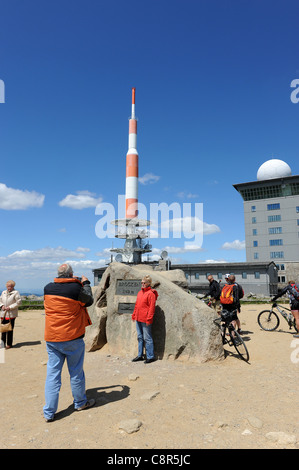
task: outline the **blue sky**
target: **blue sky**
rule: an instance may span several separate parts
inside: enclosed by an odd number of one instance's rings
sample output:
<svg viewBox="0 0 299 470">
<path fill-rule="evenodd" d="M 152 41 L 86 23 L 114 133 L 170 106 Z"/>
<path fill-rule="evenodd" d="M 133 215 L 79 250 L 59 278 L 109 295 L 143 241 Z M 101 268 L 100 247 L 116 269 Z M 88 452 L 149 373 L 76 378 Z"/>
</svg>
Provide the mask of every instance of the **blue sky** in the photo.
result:
<svg viewBox="0 0 299 470">
<path fill-rule="evenodd" d="M 152 202 L 203 204 L 204 233 L 202 246 L 186 251 L 184 238 L 151 238 L 155 260 L 165 247 L 174 263 L 216 261 L 245 261 L 243 201 L 232 185 L 255 180 L 258 167 L 269 158 L 280 158 L 290 165 L 293 174 L 299 174 L 299 145 L 298 126 L 299 104 L 291 101 L 291 82 L 299 77 L 298 45 L 299 41 L 298 17 L 299 6 L 296 0 L 153 0 L 149 1 L 97 0 L 2 0 L 0 7 L 0 79 L 5 86 L 5 102 L 0 103 L 0 212 L 1 228 L 0 251 L 0 285 L 4 289 L 6 280 L 14 279 L 20 291 L 38 291 L 56 275 L 57 266 L 66 260 L 72 263 L 76 275 L 86 274 L 92 280 L 92 269 L 104 265 L 110 259 L 109 248 L 122 246 L 123 242 L 112 238 L 101 239 L 96 236 L 95 227 L 99 217 L 94 211 L 98 202 L 109 203 L 117 208 L 118 195 L 125 193 L 125 160 L 128 144 L 128 118 L 131 112 L 131 88 L 136 86 L 136 114 L 138 118 L 139 201 L 149 208 Z"/>
</svg>

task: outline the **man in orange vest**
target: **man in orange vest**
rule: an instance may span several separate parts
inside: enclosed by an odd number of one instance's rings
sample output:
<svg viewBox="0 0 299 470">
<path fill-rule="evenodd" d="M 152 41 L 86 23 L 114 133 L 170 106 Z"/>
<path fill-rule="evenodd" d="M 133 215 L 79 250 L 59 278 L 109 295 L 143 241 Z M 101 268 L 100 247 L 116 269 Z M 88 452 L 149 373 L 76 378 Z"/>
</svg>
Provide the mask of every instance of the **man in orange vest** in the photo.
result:
<svg viewBox="0 0 299 470">
<path fill-rule="evenodd" d="M 94 302 L 89 280 L 84 276 L 80 279 L 73 276 L 73 271 L 71 265 L 64 263 L 58 269 L 58 277 L 44 287 L 45 325 L 45 338 L 48 355 L 47 374 L 45 388 L 45 395 L 46 403 L 43 409 L 46 422 L 53 421 L 58 405 L 59 393 L 61 386 L 61 374 L 64 361 L 67 361 L 75 409 L 80 411 L 96 404 L 94 399 L 87 400 L 85 388 L 85 377 L 83 367 L 85 350 L 84 335 L 86 326 L 90 325 L 91 321 L 86 308 Z"/>
<path fill-rule="evenodd" d="M 237 284 L 235 282 L 235 276 L 229 275 L 229 277 L 225 276 L 227 283 L 222 289 L 220 297 L 220 302 L 222 306 L 223 310 L 233 313 L 232 318 L 232 322 L 235 328 L 237 320 L 238 322 L 237 311 L 239 303 L 239 292 Z"/>
</svg>

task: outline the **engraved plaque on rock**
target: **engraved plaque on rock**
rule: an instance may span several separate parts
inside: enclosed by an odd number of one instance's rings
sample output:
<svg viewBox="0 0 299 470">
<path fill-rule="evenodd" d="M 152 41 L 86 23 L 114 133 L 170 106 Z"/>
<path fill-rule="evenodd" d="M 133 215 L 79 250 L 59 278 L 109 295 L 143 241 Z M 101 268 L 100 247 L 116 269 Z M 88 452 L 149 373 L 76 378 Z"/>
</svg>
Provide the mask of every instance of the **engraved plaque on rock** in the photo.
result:
<svg viewBox="0 0 299 470">
<path fill-rule="evenodd" d="M 118 313 L 121 314 L 132 314 L 134 310 L 135 304 L 133 303 L 119 303 L 118 306 Z"/>
<path fill-rule="evenodd" d="M 141 280 L 137 280 L 133 279 L 135 280 L 117 280 L 116 287 L 116 295 L 128 295 L 137 296 L 137 293 L 140 291 L 141 287 Z"/>
</svg>

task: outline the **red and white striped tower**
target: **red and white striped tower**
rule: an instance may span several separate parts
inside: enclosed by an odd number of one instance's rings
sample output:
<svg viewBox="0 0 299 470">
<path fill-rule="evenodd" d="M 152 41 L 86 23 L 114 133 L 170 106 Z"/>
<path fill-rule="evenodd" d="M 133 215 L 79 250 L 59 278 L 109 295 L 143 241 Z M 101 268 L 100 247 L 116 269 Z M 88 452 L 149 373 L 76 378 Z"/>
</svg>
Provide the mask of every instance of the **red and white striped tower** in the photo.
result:
<svg viewBox="0 0 299 470">
<path fill-rule="evenodd" d="M 134 218 L 138 216 L 138 163 L 137 140 L 137 120 L 135 116 L 135 93 L 136 89 L 132 87 L 132 106 L 131 117 L 129 120 L 129 132 L 128 151 L 126 157 L 126 190 L 125 194 L 126 204 L 126 218 L 130 219 Z"/>
<path fill-rule="evenodd" d="M 128 150 L 126 158 L 126 191 L 125 195 L 126 203 L 126 208 L 125 219 L 118 219 L 110 222 L 116 226 L 115 237 L 125 239 L 125 243 L 123 248 L 113 248 L 109 251 L 117 253 L 115 260 L 127 263 L 140 264 L 142 261 L 142 254 L 151 252 L 151 245 L 145 243 L 143 239 L 148 238 L 148 234 L 144 227 L 150 226 L 150 221 L 138 219 L 138 163 L 137 140 L 137 120 L 135 116 L 135 88 L 132 88 L 132 108 L 131 117 L 129 120 L 129 135 Z"/>
</svg>

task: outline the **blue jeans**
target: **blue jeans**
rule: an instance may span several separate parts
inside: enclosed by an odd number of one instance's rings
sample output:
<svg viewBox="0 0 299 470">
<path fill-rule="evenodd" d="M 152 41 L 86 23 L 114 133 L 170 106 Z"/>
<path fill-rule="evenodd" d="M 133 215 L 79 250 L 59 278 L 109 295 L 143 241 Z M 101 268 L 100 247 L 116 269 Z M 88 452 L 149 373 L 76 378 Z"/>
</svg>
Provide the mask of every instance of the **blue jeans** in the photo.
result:
<svg viewBox="0 0 299 470">
<path fill-rule="evenodd" d="M 61 385 L 61 376 L 62 368 L 66 358 L 69 373 L 70 375 L 70 381 L 74 403 L 74 407 L 78 408 L 84 405 L 87 401 L 85 390 L 85 377 L 83 369 L 84 356 L 85 352 L 85 344 L 83 338 L 80 338 L 75 340 L 63 342 L 46 342 L 47 351 L 48 353 L 47 374 L 45 386 L 45 397 L 46 403 L 43 409 L 45 419 L 52 419 L 58 408 L 58 402 Z"/>
<path fill-rule="evenodd" d="M 151 332 L 152 326 L 153 325 L 147 325 L 146 323 L 142 322 L 136 321 L 136 325 L 138 342 L 138 355 L 140 358 L 143 354 L 143 346 L 145 343 L 145 347 L 146 355 L 147 359 L 153 359 L 154 357 L 154 346 Z"/>
</svg>

